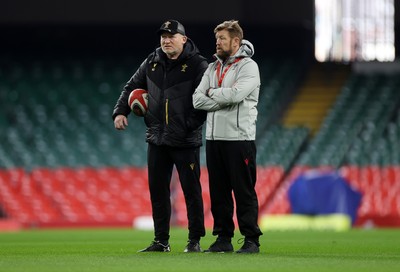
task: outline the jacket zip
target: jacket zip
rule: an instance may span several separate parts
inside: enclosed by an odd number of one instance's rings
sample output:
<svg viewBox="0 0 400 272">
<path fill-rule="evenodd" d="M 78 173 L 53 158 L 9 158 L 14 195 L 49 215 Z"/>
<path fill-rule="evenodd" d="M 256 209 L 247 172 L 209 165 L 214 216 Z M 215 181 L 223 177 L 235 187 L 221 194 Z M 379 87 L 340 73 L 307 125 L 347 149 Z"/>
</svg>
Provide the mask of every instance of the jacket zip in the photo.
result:
<svg viewBox="0 0 400 272">
<path fill-rule="evenodd" d="M 212 140 L 214 140 L 214 122 L 215 112 L 213 112 L 212 115 L 212 120 L 211 129 L 212 127 L 211 136 Z"/>
<path fill-rule="evenodd" d="M 211 129 L 212 127 L 211 135 L 211 139 L 214 140 L 214 126 L 215 112 L 213 112 L 212 115 L 212 122 Z M 218 77 L 221 75 L 217 75 L 216 79 L 217 83 L 217 87 L 218 85 Z M 223 69 L 224 65 L 224 64 L 221 65 Z M 216 67 L 215 69 L 217 69 Z"/>
<path fill-rule="evenodd" d="M 237 128 L 239 128 L 239 108 L 240 110 L 239 105 L 238 103 L 237 114 Z"/>
<path fill-rule="evenodd" d="M 167 126 L 168 124 L 168 97 L 166 100 L 165 110 L 166 124 Z"/>
<path fill-rule="evenodd" d="M 164 91 L 165 105 L 165 117 L 166 125 L 168 125 L 168 98 L 165 98 L 165 93 Z M 164 84 L 163 89 L 165 89 L 166 85 L 165 87 L 167 80 L 166 82 L 167 75 L 167 71 L 168 67 L 165 65 L 163 65 L 164 69 L 163 80 Z"/>
</svg>

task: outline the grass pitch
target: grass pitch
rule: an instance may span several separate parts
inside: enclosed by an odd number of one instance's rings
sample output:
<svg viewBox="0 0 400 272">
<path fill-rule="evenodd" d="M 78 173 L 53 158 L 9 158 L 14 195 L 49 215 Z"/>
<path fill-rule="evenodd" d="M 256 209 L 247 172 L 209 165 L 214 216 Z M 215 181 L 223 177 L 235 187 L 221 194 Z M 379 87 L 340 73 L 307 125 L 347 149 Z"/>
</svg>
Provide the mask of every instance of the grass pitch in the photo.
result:
<svg viewBox="0 0 400 272">
<path fill-rule="evenodd" d="M 18 271 L 55 271 L 59 272 L 72 271 L 92 272 L 97 271 L 207 271 L 241 272 L 256 271 L 374 271 L 400 271 L 400 230 L 394 229 L 364 230 L 356 229 L 346 232 L 292 231 L 294 232 L 265 232 L 260 240 L 261 244 L 260 254 L 246 255 L 242 254 L 194 253 L 183 253 L 187 238 L 187 231 L 182 229 L 172 229 L 170 242 L 172 251 L 168 253 L 137 253 L 137 251 L 149 245 L 153 238 L 153 232 L 128 229 L 64 229 L 60 230 L 28 230 L 12 233 L 0 233 L 0 270 L 9 272 Z M 208 232 L 206 237 L 200 242 L 204 250 L 216 239 Z M 241 237 L 238 233 L 233 240 L 235 250 L 239 249 L 241 245 L 236 242 Z"/>
</svg>

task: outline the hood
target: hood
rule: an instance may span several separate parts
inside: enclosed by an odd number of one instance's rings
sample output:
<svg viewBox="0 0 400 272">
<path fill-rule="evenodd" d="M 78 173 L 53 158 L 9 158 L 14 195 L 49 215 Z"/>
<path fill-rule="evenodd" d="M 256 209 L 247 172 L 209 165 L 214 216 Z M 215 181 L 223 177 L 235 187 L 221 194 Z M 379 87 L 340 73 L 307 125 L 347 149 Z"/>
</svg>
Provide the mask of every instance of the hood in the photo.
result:
<svg viewBox="0 0 400 272">
<path fill-rule="evenodd" d="M 254 47 L 252 43 L 247 40 L 243 39 L 241 45 L 241 46 L 238 51 L 235 55 L 234 57 L 236 58 L 239 57 L 252 57 L 254 54 Z"/>
</svg>

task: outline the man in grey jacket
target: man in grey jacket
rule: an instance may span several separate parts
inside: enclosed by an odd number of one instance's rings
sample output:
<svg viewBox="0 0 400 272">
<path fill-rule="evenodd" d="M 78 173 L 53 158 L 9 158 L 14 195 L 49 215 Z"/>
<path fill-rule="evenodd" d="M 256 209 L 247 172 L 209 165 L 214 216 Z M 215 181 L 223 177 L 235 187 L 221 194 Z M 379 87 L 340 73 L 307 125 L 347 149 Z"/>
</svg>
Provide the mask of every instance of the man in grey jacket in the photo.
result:
<svg viewBox="0 0 400 272">
<path fill-rule="evenodd" d="M 209 180 L 211 203 L 211 209 L 214 220 L 213 233 L 218 238 L 205 252 L 233 252 L 233 247 L 231 241 L 235 227 L 233 219 L 234 203 L 232 196 L 232 190 L 235 198 L 239 230 L 244 237 L 244 243 L 237 253 L 259 253 L 259 237 L 262 233 L 258 226 L 258 201 L 255 189 L 256 177 L 256 148 L 255 144 L 257 108 L 260 84 L 260 76 L 257 63 L 251 59 L 254 53 L 253 45 L 248 41 L 243 39 L 243 31 L 238 22 L 233 19 L 219 24 L 214 30 L 216 41 L 216 47 L 215 62 L 210 63 L 193 95 L 193 104 L 195 109 L 207 110 L 206 145 L 206 156 Z"/>
</svg>

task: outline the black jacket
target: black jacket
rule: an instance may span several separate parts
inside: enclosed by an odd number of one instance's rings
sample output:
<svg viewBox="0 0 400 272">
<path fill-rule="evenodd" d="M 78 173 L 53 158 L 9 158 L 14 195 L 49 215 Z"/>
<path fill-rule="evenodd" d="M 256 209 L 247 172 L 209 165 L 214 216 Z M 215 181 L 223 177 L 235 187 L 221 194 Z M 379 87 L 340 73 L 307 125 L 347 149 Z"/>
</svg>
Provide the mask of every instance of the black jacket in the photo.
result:
<svg viewBox="0 0 400 272">
<path fill-rule="evenodd" d="M 131 111 L 127 103 L 130 92 L 134 89 L 138 88 L 142 88 L 147 90 L 149 94 L 148 98 L 148 110 L 144 118 L 147 127 L 146 136 L 147 142 L 158 145 L 165 145 L 177 147 L 194 147 L 202 145 L 202 125 L 205 121 L 207 112 L 193 109 L 192 96 L 201 79 L 204 72 L 208 66 L 208 62 L 199 52 L 193 41 L 188 38 L 183 51 L 177 60 L 169 60 L 164 52 L 159 48 L 149 55 L 136 72 L 126 84 L 116 104 L 112 115 L 113 119 L 120 114 L 128 116 Z"/>
</svg>

